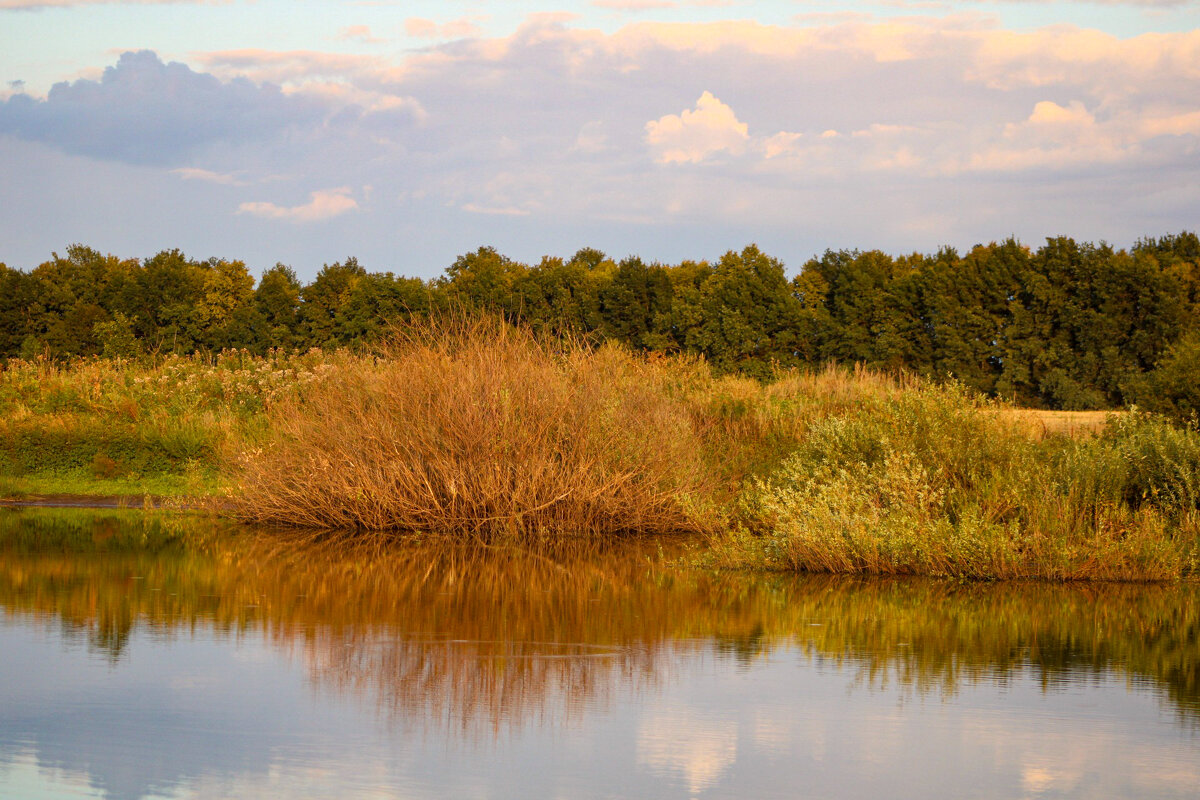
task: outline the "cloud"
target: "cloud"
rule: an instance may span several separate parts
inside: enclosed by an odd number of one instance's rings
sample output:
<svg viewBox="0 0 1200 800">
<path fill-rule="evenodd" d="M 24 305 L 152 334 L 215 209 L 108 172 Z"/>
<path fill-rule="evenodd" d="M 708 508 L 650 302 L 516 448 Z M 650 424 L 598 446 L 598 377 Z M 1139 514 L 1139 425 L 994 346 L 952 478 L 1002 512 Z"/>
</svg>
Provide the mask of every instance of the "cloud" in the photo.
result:
<svg viewBox="0 0 1200 800">
<path fill-rule="evenodd" d="M 594 120 L 588 122 L 581 126 L 575 141 L 574 149 L 576 152 L 592 154 L 600 153 L 609 148 L 608 137 L 604 131 L 602 121 Z"/>
<path fill-rule="evenodd" d="M 240 49 L 236 50 L 214 51 L 195 54 L 194 60 L 208 70 L 228 80 L 244 77 L 259 82 L 294 85 L 307 80 L 335 80 L 345 82 L 356 82 L 362 76 L 386 70 L 390 64 L 380 56 L 300 50 L 278 51 L 258 49 Z"/>
<path fill-rule="evenodd" d="M 1196 4 L 1196 0 L 965 0 L 965 2 L 990 3 L 1047 4 L 1059 3 L 1068 4 L 1081 4 L 1111 6 L 1127 6 L 1151 8 L 1169 8 L 1190 6 Z"/>
<path fill-rule="evenodd" d="M 765 158 L 770 159 L 795 151 L 803 135 L 799 133 L 785 132 L 780 132 L 765 138 L 763 145 L 763 153 Z"/>
<path fill-rule="evenodd" d="M 171 170 L 171 173 L 177 175 L 184 180 L 195 180 L 222 185 L 244 186 L 248 183 L 233 174 L 225 174 L 199 168 L 178 168 Z"/>
<path fill-rule="evenodd" d="M 44 100 L 18 93 L 0 104 L 0 132 L 53 145 L 69 153 L 143 164 L 171 164 L 215 141 L 239 142 L 255 138 L 272 138 L 292 126 L 320 122 L 324 110 L 304 100 L 286 96 L 277 85 L 258 85 L 239 77 L 225 83 L 210 74 L 198 73 L 179 63 L 163 63 L 153 52 L 123 53 L 115 66 L 106 68 L 98 81 L 85 79 L 54 85 Z"/>
<path fill-rule="evenodd" d="M 310 193 L 310 201 L 306 204 L 289 207 L 280 206 L 270 202 L 244 202 L 239 205 L 238 213 L 299 224 L 322 221 L 333 218 L 358 209 L 360 205 L 350 196 L 351 192 L 350 187 L 340 187 L 329 190 L 321 190 Z"/>
<path fill-rule="evenodd" d="M 294 252 L 351 252 L 388 263 L 398 235 L 429 242 L 409 256 L 419 268 L 452 259 L 464 239 L 540 254 L 589 243 L 655 258 L 694 257 L 754 240 L 811 252 L 861 243 L 898 249 L 1067 232 L 1129 241 L 1147 231 L 1192 227 L 1200 198 L 1200 31 L 1119 38 L 1076 28 L 1013 31 L 975 16 L 873 20 L 840 18 L 774 26 L 748 21 L 628 24 L 612 32 L 580 26 L 568 16 L 542 15 L 505 35 L 438 41 L 397 53 L 241 50 L 191 54 L 186 65 L 164 64 L 151 54 L 126 56 L 100 78 L 59 85 L 45 100 L 18 94 L 0 102 L 0 159 L 6 167 L 50 151 L 88 156 L 53 160 L 96 194 L 117 175 L 147 188 L 144 203 L 131 202 L 129 215 L 149 218 L 165 192 L 174 192 L 220 235 L 240 235 L 242 246 L 271 263 Z M 366 203 L 357 186 L 374 185 L 370 212 L 350 216 L 357 239 L 338 243 L 329 226 L 285 226 L 272 223 Z M 229 206 L 227 179 L 258 185 L 270 174 L 295 207 L 262 202 Z M 356 186 L 355 192 L 330 192 L 307 199 L 312 187 Z M 51 209 L 71 194 L 66 188 L 34 208 Z M 39 192 L 36 173 L 24 174 L 25 186 Z"/>
<path fill-rule="evenodd" d="M 748 137 L 748 126 L 738 120 L 732 109 L 705 90 L 693 110 L 685 110 L 679 115 L 667 115 L 645 124 L 646 141 L 657 154 L 655 159 L 660 163 L 698 163 L 717 153 L 725 152 L 735 154 L 742 152 Z"/>
<path fill-rule="evenodd" d="M 679 5 L 671 0 L 592 0 L 591 5 L 598 8 L 621 11 L 634 12 L 675 8 Z"/>
<path fill-rule="evenodd" d="M 410 37 L 419 38 L 442 39 L 460 39 L 478 36 L 481 30 L 475 22 L 466 18 L 462 18 L 439 24 L 431 19 L 413 17 L 405 20 L 405 31 Z"/>
<path fill-rule="evenodd" d="M 527 209 L 523 209 L 511 206 L 490 206 L 469 202 L 461 206 L 462 210 L 472 213 L 501 216 L 529 216 L 531 212 Z"/>
<path fill-rule="evenodd" d="M 375 44 L 384 43 L 386 40 L 374 36 L 368 25 L 354 25 L 341 28 L 336 38 L 346 41 L 355 41 L 365 44 Z"/>
</svg>

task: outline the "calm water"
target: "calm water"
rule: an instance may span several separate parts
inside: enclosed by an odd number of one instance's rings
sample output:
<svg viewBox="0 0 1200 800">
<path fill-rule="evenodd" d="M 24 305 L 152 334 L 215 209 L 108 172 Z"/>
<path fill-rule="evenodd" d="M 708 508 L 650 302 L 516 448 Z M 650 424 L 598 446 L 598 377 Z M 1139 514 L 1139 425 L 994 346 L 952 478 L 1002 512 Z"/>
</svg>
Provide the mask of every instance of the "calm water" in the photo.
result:
<svg viewBox="0 0 1200 800">
<path fill-rule="evenodd" d="M 388 546 L 315 545 L 203 521 L 104 513 L 0 510 L 0 797 L 681 797 L 997 797 L 1200 797 L 1200 590 L 1196 587 L 969 585 L 923 581 L 858 581 L 713 574 L 664 566 L 656 546 L 574 557 Z"/>
</svg>

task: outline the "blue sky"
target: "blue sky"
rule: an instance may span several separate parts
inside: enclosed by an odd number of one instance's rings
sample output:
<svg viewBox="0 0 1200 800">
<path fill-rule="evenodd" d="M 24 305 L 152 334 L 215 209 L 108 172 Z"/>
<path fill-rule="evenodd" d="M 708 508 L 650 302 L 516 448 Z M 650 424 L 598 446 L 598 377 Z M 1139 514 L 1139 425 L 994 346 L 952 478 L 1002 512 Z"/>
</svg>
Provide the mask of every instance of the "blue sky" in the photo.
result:
<svg viewBox="0 0 1200 800">
<path fill-rule="evenodd" d="M 925 251 L 1015 236 L 1032 244 L 1057 233 L 1127 245 L 1138 237 L 1198 228 L 1200 201 L 1200 2 L 1083 2 L 1069 0 L 863 3 L 610 0 L 590 2 L 420 2 L 301 0 L 207 2 L 0 0 L 0 262 L 28 269 L 74 241 L 128 257 L 179 246 L 192 256 L 243 258 L 255 273 L 281 260 L 308 278 L 323 264 L 355 254 L 368 268 L 428 277 L 440 273 L 456 255 L 488 243 L 523 261 L 591 246 L 653 260 L 709 258 L 754 241 L 794 269 L 827 247 Z"/>
</svg>

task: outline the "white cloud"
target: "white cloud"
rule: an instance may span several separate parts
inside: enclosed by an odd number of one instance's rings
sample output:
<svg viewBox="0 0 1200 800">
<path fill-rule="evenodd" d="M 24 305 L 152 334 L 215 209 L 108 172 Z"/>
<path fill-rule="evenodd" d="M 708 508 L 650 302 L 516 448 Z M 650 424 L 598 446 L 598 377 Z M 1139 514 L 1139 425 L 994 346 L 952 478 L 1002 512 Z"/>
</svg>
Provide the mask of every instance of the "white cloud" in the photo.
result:
<svg viewBox="0 0 1200 800">
<path fill-rule="evenodd" d="M 794 151 L 802 138 L 804 134 L 789 132 L 780 132 L 766 138 L 763 143 L 763 156 L 768 159 L 774 158 Z"/>
<path fill-rule="evenodd" d="M 472 213 L 499 216 L 528 216 L 531 212 L 526 209 L 519 208 L 512 206 L 490 206 L 471 202 L 461 205 L 462 210 Z"/>
<path fill-rule="evenodd" d="M 603 129 L 602 121 L 592 120 L 581 126 L 575 142 L 574 150 L 581 153 L 592 154 L 600 153 L 609 148 L 608 138 Z"/>
<path fill-rule="evenodd" d="M 387 41 L 375 36 L 367 25 L 352 25 L 341 28 L 336 38 L 346 41 L 355 41 L 365 44 L 378 44 Z"/>
<path fill-rule="evenodd" d="M 59 85 L 44 99 L 14 95 L 0 102 L 0 158 L 17 165 L 29 153 L 58 152 L 84 185 L 137 169 L 163 180 L 129 216 L 153 217 L 148 208 L 182 179 L 213 183 L 282 175 L 273 186 L 301 201 L 312 187 L 375 185 L 370 214 L 355 215 L 355 241 L 338 242 L 328 226 L 267 226 L 260 219 L 314 219 L 367 205 L 361 191 L 326 193 L 294 208 L 265 202 L 194 209 L 191 217 L 215 220 L 212 229 L 243 237 L 222 251 L 259 253 L 265 262 L 326 246 L 389 262 L 399 229 L 426 249 L 405 254 L 422 268 L 451 259 L 464 242 L 520 243 L 537 255 L 589 243 L 650 258 L 698 257 L 752 240 L 800 249 L 802 258 L 827 246 L 875 246 L 907 249 L 985 240 L 1013 233 L 1029 240 L 1061 232 L 1128 242 L 1140 234 L 1194 227 L 1200 180 L 1200 31 L 1119 38 L 1068 27 L 1017 32 L 963 17 L 864 21 L 847 18 L 788 27 L 739 22 L 628 25 L 613 32 L 580 28 L 562 15 L 540 17 L 505 36 L 438 41 L 395 54 L 249 50 L 193 54 L 186 65 L 163 64 L 153 53 L 124 58 L 101 77 Z M 61 228 L 25 215 L 22 222 L 43 253 L 61 244 Z M 188 203 L 227 203 L 224 191 L 190 191 Z M 43 210 L 82 195 L 64 176 L 64 187 Z M 30 172 L 23 191 L 49 193 Z M 99 212 L 71 207 L 71 219 L 99 218 Z"/>
<path fill-rule="evenodd" d="M 618 11 L 635 12 L 675 8 L 678 4 L 670 0 L 593 0 L 591 4 L 594 7 Z"/>
<path fill-rule="evenodd" d="M 305 223 L 323 221 L 359 209 L 359 204 L 352 198 L 350 187 L 340 187 L 335 189 L 314 191 L 310 195 L 310 203 L 291 207 L 283 207 L 270 202 L 245 202 L 239 205 L 238 213 L 295 223 Z"/>
<path fill-rule="evenodd" d="M 709 92 L 704 91 L 693 110 L 685 110 L 679 115 L 667 115 L 645 124 L 646 141 L 657 154 L 655 159 L 660 163 L 698 163 L 717 153 L 739 154 L 743 151 L 748 138 L 748 126 L 738 120 L 732 109 Z"/>
<path fill-rule="evenodd" d="M 178 168 L 170 171 L 184 180 L 194 180 L 223 185 L 244 186 L 248 183 L 233 174 L 220 173 L 199 168 Z"/>
<path fill-rule="evenodd" d="M 218 144 L 277 138 L 287 128 L 321 126 L 329 109 L 300 97 L 289 97 L 277 85 L 256 84 L 238 76 L 225 81 L 177 62 L 165 63 L 152 51 L 122 53 L 116 65 L 106 68 L 97 80 L 85 79 L 55 84 L 44 100 L 17 93 L 0 103 L 0 130 L 27 140 L 48 143 L 68 152 L 133 163 L 175 165 L 191 161 L 190 155 Z"/>
<path fill-rule="evenodd" d="M 640 724 L 636 743 L 637 763 L 659 774 L 681 779 L 692 796 L 699 795 L 719 782 L 737 760 L 738 725 L 736 720 L 715 718 L 699 713 L 686 706 L 667 710 L 656 704 L 645 713 Z"/>
<path fill-rule="evenodd" d="M 474 21 L 468 18 L 460 18 L 440 24 L 430 19 L 413 17 L 405 20 L 405 31 L 410 37 L 419 38 L 442 39 L 460 39 L 478 36 L 481 32 L 479 25 Z"/>
</svg>

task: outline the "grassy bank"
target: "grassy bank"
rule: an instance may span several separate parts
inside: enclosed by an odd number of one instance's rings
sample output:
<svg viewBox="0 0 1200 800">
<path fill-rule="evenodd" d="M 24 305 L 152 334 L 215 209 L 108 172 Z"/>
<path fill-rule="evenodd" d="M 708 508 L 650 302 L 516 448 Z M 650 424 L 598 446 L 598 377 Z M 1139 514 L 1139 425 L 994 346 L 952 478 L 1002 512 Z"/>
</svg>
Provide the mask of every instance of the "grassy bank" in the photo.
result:
<svg viewBox="0 0 1200 800">
<path fill-rule="evenodd" d="M 1170 579 L 1200 575 L 1200 435 L 1141 414 L 1073 419 L 1063 428 L 981 399 L 962 389 L 856 370 L 784 373 L 771 383 L 712 375 L 704 363 L 691 358 L 644 357 L 611 345 L 594 348 L 486 321 L 410 330 L 378 354 L 241 355 L 128 363 L 90 360 L 64 366 L 18 361 L 0 375 L 0 494 L 34 486 L 118 495 L 137 485 L 154 494 L 226 495 L 240 519 L 271 524 L 442 535 L 488 542 L 692 533 L 712 543 L 707 559 L 720 566 L 846 573 L 917 574 L 1004 579 Z"/>
<path fill-rule="evenodd" d="M 146 358 L 135 361 L 91 358 L 66 362 L 9 360 L 0 371 L 0 498 L 47 494 L 192 496 L 197 497 L 218 495 L 229 486 L 222 453 L 232 441 L 245 442 L 264 422 L 263 412 L 276 398 L 331 368 L 328 358 L 317 352 L 301 357 L 276 354 L 256 359 L 238 351 L 211 356 Z"/>
<path fill-rule="evenodd" d="M 729 563 L 845 573 L 918 574 L 992 578 L 1109 579 L 1167 579 L 1196 573 L 1200 527 L 1200 436 L 1145 415 L 1126 415 L 1111 421 L 1101 434 L 1076 438 L 1060 436 L 1030 437 L 1023 427 L 957 387 L 918 386 L 865 410 L 813 421 L 796 450 L 768 475 L 752 477 L 734 505 L 738 533 L 726 539 L 718 551 Z"/>
</svg>

